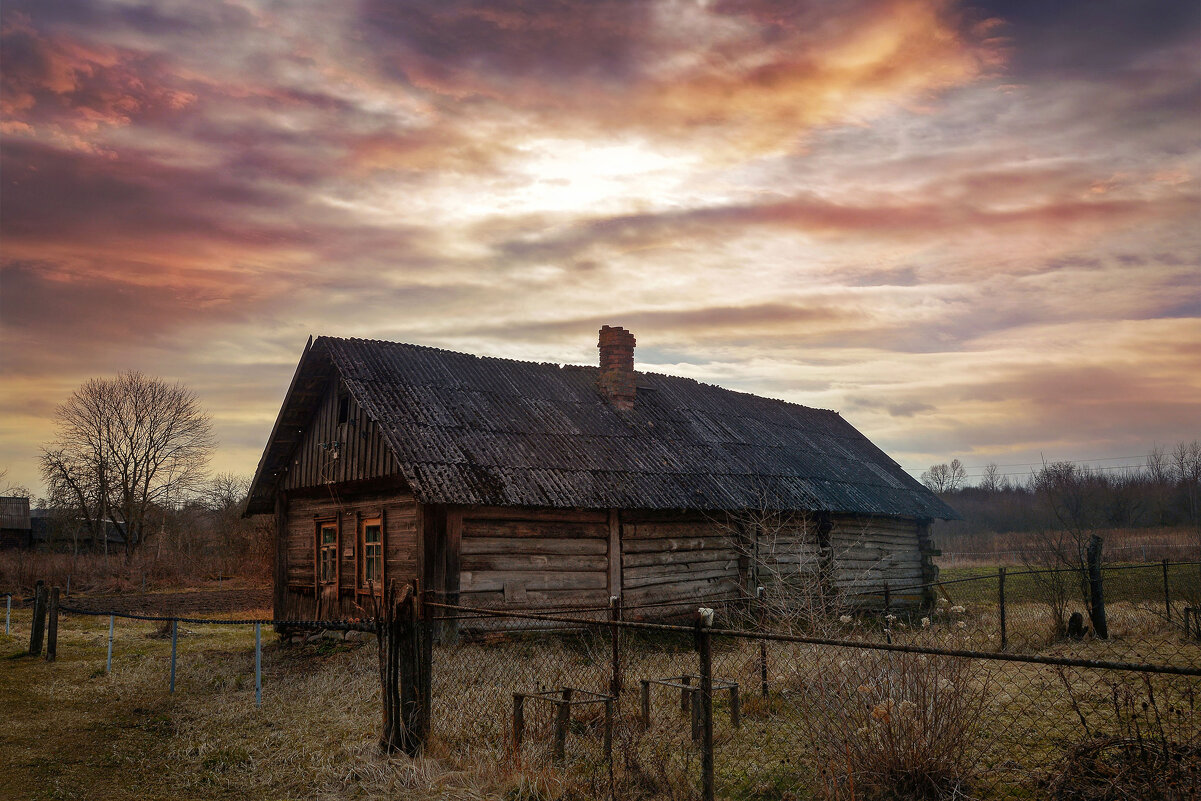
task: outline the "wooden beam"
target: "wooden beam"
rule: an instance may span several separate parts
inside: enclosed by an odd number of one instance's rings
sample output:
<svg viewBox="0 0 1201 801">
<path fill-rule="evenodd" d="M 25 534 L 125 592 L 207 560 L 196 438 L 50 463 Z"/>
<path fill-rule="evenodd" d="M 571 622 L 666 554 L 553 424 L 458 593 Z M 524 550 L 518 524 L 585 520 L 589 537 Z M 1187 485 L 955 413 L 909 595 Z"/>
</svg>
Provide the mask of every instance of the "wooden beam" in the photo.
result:
<svg viewBox="0 0 1201 801">
<path fill-rule="evenodd" d="M 608 556 L 609 562 L 608 567 L 609 593 L 611 597 L 621 597 L 623 583 L 622 568 L 621 528 L 620 511 L 614 508 L 609 510 L 608 517 L 609 536 L 608 541 Z"/>
</svg>

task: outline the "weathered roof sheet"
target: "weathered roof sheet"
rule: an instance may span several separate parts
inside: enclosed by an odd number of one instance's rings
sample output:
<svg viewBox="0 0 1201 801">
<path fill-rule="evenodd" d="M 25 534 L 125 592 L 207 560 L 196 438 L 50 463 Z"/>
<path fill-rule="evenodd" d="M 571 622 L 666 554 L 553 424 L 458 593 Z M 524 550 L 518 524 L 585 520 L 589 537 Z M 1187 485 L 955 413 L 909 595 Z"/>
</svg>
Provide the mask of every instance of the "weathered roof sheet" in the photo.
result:
<svg viewBox="0 0 1201 801">
<path fill-rule="evenodd" d="M 713 510 L 768 507 L 928 518 L 956 518 L 948 507 L 836 413 L 734 391 L 684 378 L 637 372 L 637 400 L 632 411 L 615 410 L 596 389 L 598 368 L 513 361 L 390 342 L 320 337 L 306 350 L 288 397 L 310 376 L 340 375 L 355 400 L 379 424 L 414 494 L 421 502 L 475 505 Z M 286 465 L 297 437 L 277 442 L 278 422 L 254 482 L 248 513 L 272 511 L 272 465 Z M 280 418 L 290 428 L 306 411 L 286 399 Z"/>
</svg>

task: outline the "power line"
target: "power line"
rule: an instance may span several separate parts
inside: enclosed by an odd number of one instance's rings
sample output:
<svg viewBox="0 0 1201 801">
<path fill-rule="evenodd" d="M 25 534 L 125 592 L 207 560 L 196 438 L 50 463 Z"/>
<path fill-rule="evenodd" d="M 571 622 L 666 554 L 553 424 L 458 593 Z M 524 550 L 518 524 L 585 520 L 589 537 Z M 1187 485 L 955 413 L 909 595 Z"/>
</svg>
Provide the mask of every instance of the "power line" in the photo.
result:
<svg viewBox="0 0 1201 801">
<path fill-rule="evenodd" d="M 1113 461 L 1125 459 L 1146 459 L 1148 454 L 1138 454 L 1137 455 L 1057 460 L 1049 460 L 1037 462 L 997 464 L 997 468 L 1008 467 L 1018 467 L 1041 466 L 1045 464 L 1052 464 L 1057 461 L 1067 461 L 1075 464 L 1092 462 Z M 977 465 L 975 466 L 963 466 L 965 470 L 984 470 L 990 465 Z M 925 467 L 904 467 L 906 471 L 914 472 L 928 470 L 930 466 Z M 1137 465 L 1126 465 L 1118 467 L 1128 467 Z"/>
</svg>

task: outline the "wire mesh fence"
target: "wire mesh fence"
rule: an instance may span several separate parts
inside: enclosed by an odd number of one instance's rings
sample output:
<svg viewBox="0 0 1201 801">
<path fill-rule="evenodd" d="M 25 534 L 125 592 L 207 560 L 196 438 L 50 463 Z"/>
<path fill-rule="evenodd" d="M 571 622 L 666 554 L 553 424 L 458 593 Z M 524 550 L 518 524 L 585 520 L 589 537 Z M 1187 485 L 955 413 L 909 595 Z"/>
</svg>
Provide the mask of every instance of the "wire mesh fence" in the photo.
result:
<svg viewBox="0 0 1201 801">
<path fill-rule="evenodd" d="M 510 761 L 516 770 L 555 770 L 581 797 L 704 798 L 708 780 L 715 798 L 1195 798 L 1201 790 L 1201 675 L 1196 644 L 1177 634 L 1173 661 L 1139 662 L 1136 649 L 1117 652 L 1094 639 L 1055 643 L 1039 655 L 981 652 L 974 632 L 959 627 L 894 629 L 891 644 L 853 631 L 833 638 L 721 629 L 710 630 L 708 669 L 695 627 L 604 621 L 587 614 L 514 614 L 442 607 L 447 616 L 473 614 L 456 644 L 434 649 L 434 735 L 445 748 L 471 750 L 477 758 Z M 584 697 L 610 699 L 612 711 L 563 702 Z M 718 613 L 716 625 L 737 625 L 740 617 Z M 540 695 L 517 712 L 516 696 Z M 711 746 L 706 748 L 705 718 L 711 728 Z"/>
<path fill-rule="evenodd" d="M 937 598 L 931 607 L 907 605 L 908 587 L 832 609 L 828 616 L 799 621 L 765 614 L 763 595 L 740 594 L 629 606 L 581 606 L 517 612 L 427 602 L 422 623 L 439 641 L 430 654 L 430 737 L 426 752 L 462 764 L 495 764 L 530 780 L 553 777 L 557 797 L 666 799 L 925 798 L 1187 799 L 1201 797 L 1201 621 L 1196 616 L 1201 564 L 1186 563 L 1103 569 L 1109 636 L 1068 628 L 1073 611 L 1090 618 L 1079 571 L 1008 571 L 919 586 L 917 596 Z M 69 616 L 108 616 L 110 649 L 115 619 L 142 628 L 170 625 L 171 657 L 161 654 L 164 682 L 193 681 L 204 671 L 204 654 L 188 652 L 185 629 L 275 624 L 289 631 L 359 632 L 374 641 L 372 620 L 296 621 L 123 613 L 62 603 L 57 610 Z M 257 700 L 262 695 L 261 644 L 256 639 L 253 672 Z M 1048 582 L 1064 579 L 1064 606 L 1048 595 Z M 697 627 L 698 606 L 713 611 L 709 625 Z"/>
</svg>

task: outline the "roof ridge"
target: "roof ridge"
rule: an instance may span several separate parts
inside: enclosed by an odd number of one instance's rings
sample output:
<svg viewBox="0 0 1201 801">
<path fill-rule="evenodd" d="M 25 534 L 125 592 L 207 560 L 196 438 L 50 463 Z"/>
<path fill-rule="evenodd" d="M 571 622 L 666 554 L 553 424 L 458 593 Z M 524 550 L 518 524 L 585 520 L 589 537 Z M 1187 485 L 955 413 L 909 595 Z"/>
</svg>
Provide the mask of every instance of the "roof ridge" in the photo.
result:
<svg viewBox="0 0 1201 801">
<path fill-rule="evenodd" d="M 323 340 L 407 348 L 434 353 L 442 353 L 458 356 L 464 356 L 479 360 L 487 360 L 526 365 L 553 367 L 559 370 L 583 370 L 599 372 L 599 365 L 536 361 L 499 356 L 481 355 L 469 352 L 412 343 L 361 337 L 341 337 L 325 335 L 318 335 L 315 340 L 315 344 Z M 786 399 L 766 396 L 745 390 L 735 389 L 718 384 L 702 381 L 692 377 L 675 375 L 654 371 L 634 370 L 635 376 L 650 376 L 675 381 L 690 382 L 695 385 L 734 394 L 815 412 L 820 412 L 840 417 L 840 413 L 834 410 L 810 406 Z"/>
</svg>

